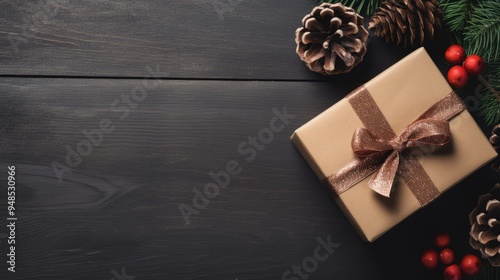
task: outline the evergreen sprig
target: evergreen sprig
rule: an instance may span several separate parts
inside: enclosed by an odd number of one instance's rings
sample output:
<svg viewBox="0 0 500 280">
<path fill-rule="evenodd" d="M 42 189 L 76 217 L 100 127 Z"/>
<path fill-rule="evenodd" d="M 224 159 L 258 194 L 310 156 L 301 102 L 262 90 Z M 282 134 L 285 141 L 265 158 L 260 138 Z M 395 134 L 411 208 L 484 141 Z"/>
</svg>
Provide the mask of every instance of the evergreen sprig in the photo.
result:
<svg viewBox="0 0 500 280">
<path fill-rule="evenodd" d="M 362 15 L 368 15 L 368 16 L 372 15 L 375 11 L 381 4 L 382 0 L 320 0 L 321 4 L 323 2 L 333 3 L 331 2 L 338 2 L 343 4 L 346 6 L 351 7 L 356 10 L 356 12 Z"/>
<path fill-rule="evenodd" d="M 488 63 L 484 73 L 482 77 L 478 77 L 481 83 L 479 86 L 479 96 L 481 97 L 479 101 L 479 115 L 485 118 L 486 123 L 491 125 L 500 123 L 500 70 L 500 62 L 494 62 L 492 63 Z M 485 79 L 482 81 L 480 80 Z"/>
<path fill-rule="evenodd" d="M 470 18 L 472 7 L 471 3 L 467 0 L 462 0 L 454 1 L 450 0 L 442 1 L 440 6 L 443 12 L 443 18 L 446 23 L 451 31 L 460 31 L 464 29 L 467 18 Z"/>
<path fill-rule="evenodd" d="M 469 21 L 467 23 L 464 30 L 464 47 L 469 54 L 475 53 L 480 54 L 486 62 L 499 61 L 500 59 L 500 1 L 496 0 L 490 0 L 486 1 L 483 1 L 477 5 L 473 6 Z"/>
</svg>

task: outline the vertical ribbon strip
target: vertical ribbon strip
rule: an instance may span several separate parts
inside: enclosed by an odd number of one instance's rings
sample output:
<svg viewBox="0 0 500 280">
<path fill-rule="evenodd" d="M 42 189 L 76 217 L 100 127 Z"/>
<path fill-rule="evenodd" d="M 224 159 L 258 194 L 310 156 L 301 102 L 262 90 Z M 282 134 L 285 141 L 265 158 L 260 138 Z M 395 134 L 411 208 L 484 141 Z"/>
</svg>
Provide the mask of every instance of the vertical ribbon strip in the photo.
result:
<svg viewBox="0 0 500 280">
<path fill-rule="evenodd" d="M 366 88 L 363 85 L 349 94 L 346 98 L 362 122 L 365 127 L 356 129 L 354 133 L 351 145 L 357 158 L 340 169 L 325 179 L 332 191 L 339 195 L 352 187 L 370 175 L 375 173 L 369 181 L 368 186 L 379 194 L 389 197 L 396 173 L 403 179 L 422 206 L 426 205 L 441 194 L 417 159 L 413 156 L 411 148 L 425 145 L 442 146 L 452 140 L 448 120 L 458 114 L 466 108 L 463 102 L 453 91 L 432 106 L 406 127 L 400 135 L 396 135 L 394 131 Z"/>
</svg>

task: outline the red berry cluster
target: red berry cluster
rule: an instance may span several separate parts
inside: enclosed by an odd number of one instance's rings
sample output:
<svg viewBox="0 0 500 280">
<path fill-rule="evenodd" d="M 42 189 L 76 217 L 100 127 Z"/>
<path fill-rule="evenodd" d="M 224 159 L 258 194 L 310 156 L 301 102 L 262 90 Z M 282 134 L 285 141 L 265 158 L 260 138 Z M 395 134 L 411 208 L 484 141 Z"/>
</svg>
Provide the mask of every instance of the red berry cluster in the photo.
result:
<svg viewBox="0 0 500 280">
<path fill-rule="evenodd" d="M 466 59 L 466 55 L 464 50 L 461 46 L 457 45 L 452 45 L 445 51 L 445 58 L 450 65 L 454 65 L 449 70 L 447 76 L 448 81 L 453 87 L 458 89 L 464 87 L 468 82 L 468 75 L 477 76 L 483 72 L 485 64 L 483 58 L 475 54 L 469 55 Z"/>
<path fill-rule="evenodd" d="M 421 261 L 424 266 L 429 269 L 437 268 L 439 260 L 445 265 L 444 274 L 444 280 L 462 280 L 462 274 L 468 276 L 474 276 L 480 271 L 481 265 L 481 261 L 477 256 L 470 254 L 464 256 L 461 261 L 460 266 L 454 264 L 455 258 L 454 252 L 448 248 L 451 242 L 450 234 L 438 234 L 434 239 L 435 244 L 441 251 L 438 256 L 438 251 L 432 249 L 426 250 L 421 257 Z"/>
</svg>

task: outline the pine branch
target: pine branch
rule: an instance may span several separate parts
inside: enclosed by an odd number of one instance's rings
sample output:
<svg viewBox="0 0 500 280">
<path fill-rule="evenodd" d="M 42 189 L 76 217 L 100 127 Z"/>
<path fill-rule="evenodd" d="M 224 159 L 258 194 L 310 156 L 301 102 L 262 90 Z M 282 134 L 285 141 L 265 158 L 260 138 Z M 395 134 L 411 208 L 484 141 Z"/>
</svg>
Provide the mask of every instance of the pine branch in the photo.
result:
<svg viewBox="0 0 500 280">
<path fill-rule="evenodd" d="M 320 0 L 320 3 L 325 2 L 331 3 L 334 2 L 338 2 L 343 4 L 346 6 L 351 7 L 355 9 L 357 13 L 364 15 L 368 15 L 368 16 L 372 15 L 375 11 L 381 4 L 382 0 Z"/>
<path fill-rule="evenodd" d="M 485 121 L 488 125 L 494 125 L 500 123 L 500 61 L 495 63 L 488 63 L 485 71 L 484 75 L 479 77 L 480 84 L 478 89 L 480 93 L 476 95 L 481 97 L 479 101 L 479 115 L 484 117 Z"/>
<path fill-rule="evenodd" d="M 455 31 L 459 31 L 463 30 L 465 26 L 466 20 L 470 18 L 472 8 L 472 4 L 467 0 L 442 0 L 440 6 L 443 12 L 443 18 L 445 22 L 448 26 L 452 32 Z"/>
<path fill-rule="evenodd" d="M 496 0 L 486 0 L 473 7 L 470 20 L 464 30 L 464 48 L 468 54 L 480 54 L 487 62 L 500 60 L 500 1 Z"/>
<path fill-rule="evenodd" d="M 480 100 L 479 107 L 480 105 L 480 111 L 479 115 L 483 117 L 487 125 L 494 125 L 500 123 L 500 102 L 498 98 L 489 91 L 484 88 L 482 88 L 480 93 L 486 95 L 486 97 Z"/>
<path fill-rule="evenodd" d="M 482 85 L 486 87 L 490 92 L 495 94 L 498 99 L 500 100 L 500 91 L 496 90 L 481 74 L 480 76 L 479 74 L 478 79 Z"/>
</svg>

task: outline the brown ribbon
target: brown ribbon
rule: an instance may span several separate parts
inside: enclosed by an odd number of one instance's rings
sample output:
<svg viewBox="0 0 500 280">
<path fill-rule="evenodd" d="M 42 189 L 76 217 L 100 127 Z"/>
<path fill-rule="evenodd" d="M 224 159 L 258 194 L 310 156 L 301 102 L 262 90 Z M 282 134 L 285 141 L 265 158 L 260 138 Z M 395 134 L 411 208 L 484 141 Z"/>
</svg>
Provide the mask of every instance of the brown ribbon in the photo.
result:
<svg viewBox="0 0 500 280">
<path fill-rule="evenodd" d="M 370 175 L 375 173 L 368 183 L 369 187 L 381 195 L 389 197 L 396 173 L 403 179 L 422 206 L 427 204 L 437 197 L 440 193 L 426 172 L 412 153 L 412 148 L 425 145 L 442 146 L 452 140 L 448 120 L 464 110 L 465 106 L 460 98 L 453 91 L 436 103 L 406 127 L 400 135 L 396 135 L 394 131 L 366 88 L 362 86 L 345 96 L 366 128 L 357 128 L 354 133 L 351 145 L 357 158 L 326 178 L 329 187 L 338 195 L 349 189 Z"/>
</svg>

